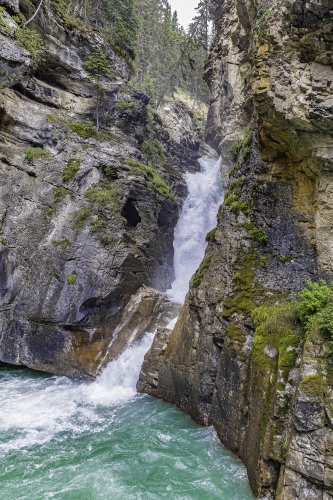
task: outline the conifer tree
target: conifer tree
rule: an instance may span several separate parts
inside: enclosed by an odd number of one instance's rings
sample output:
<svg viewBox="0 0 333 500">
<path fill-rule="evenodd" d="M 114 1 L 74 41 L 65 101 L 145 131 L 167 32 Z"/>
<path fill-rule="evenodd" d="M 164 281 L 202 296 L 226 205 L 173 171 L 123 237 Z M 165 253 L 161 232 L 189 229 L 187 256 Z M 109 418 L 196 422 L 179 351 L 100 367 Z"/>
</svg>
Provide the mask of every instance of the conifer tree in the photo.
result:
<svg viewBox="0 0 333 500">
<path fill-rule="evenodd" d="M 104 98 L 105 92 L 108 90 L 101 83 L 106 79 L 110 79 L 112 75 L 110 68 L 109 60 L 107 58 L 103 53 L 100 48 L 98 51 L 92 54 L 87 58 L 86 62 L 86 66 L 90 74 L 89 78 L 92 83 L 96 93 L 96 99 L 97 103 L 96 110 L 96 124 L 97 132 L 99 129 L 99 112 Z"/>
</svg>

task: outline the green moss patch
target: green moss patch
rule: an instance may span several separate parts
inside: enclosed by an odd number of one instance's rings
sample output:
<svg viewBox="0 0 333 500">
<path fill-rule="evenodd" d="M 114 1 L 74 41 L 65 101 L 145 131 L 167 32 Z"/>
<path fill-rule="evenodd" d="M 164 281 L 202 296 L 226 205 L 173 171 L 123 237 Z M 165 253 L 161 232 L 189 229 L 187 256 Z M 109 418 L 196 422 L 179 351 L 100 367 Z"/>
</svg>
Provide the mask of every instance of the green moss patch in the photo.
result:
<svg viewBox="0 0 333 500">
<path fill-rule="evenodd" d="M 75 285 L 78 277 L 77 275 L 73 273 L 73 274 L 68 275 L 67 278 L 67 283 L 70 285 Z"/>
<path fill-rule="evenodd" d="M 67 163 L 62 172 L 62 178 L 63 182 L 68 182 L 72 180 L 75 176 L 78 171 L 80 170 L 81 160 L 77 158 L 71 158 L 69 159 L 68 159 Z"/>
<path fill-rule="evenodd" d="M 274 306 L 262 306 L 253 310 L 252 317 L 256 329 L 251 353 L 252 361 L 256 367 L 264 373 L 269 371 L 271 363 L 270 358 L 264 352 L 266 347 L 272 348 L 276 350 L 278 354 L 278 366 L 280 369 L 291 368 L 294 366 L 297 356 L 297 352 L 293 349 L 300 345 L 301 340 L 300 329 L 300 325 L 297 313 L 297 308 L 294 303 L 284 303 Z"/>
<path fill-rule="evenodd" d="M 75 215 L 74 218 L 74 224 L 72 228 L 73 229 L 81 227 L 84 222 L 85 221 L 89 218 L 91 213 L 91 209 L 87 207 L 81 207 Z"/>
<path fill-rule="evenodd" d="M 237 159 L 240 166 L 244 161 L 250 152 L 250 147 L 252 139 L 252 129 L 250 124 L 245 129 L 243 139 L 238 139 L 234 141 L 231 145 L 229 150 L 233 155 L 235 160 Z"/>
<path fill-rule="evenodd" d="M 247 222 L 249 223 L 245 224 L 245 228 L 250 234 L 252 239 L 256 241 L 261 244 L 267 242 L 268 238 L 265 232 L 261 230 L 261 229 L 252 222 Z"/>
<path fill-rule="evenodd" d="M 55 116 L 51 114 L 47 114 L 47 116 L 48 120 L 55 123 L 58 122 L 58 118 Z"/>
<path fill-rule="evenodd" d="M 302 382 L 301 380 L 300 387 L 301 391 L 310 397 L 314 397 L 316 396 L 322 398 L 324 395 L 324 386 L 322 377 L 318 374 L 311 374 L 313 375 L 308 375 Z"/>
<path fill-rule="evenodd" d="M 86 190 L 85 195 L 86 198 L 95 203 L 100 207 L 103 207 L 114 204 L 120 204 L 120 198 L 122 194 L 122 190 L 120 187 L 112 186 L 106 182 L 102 182 L 99 183 L 92 186 Z"/>
<path fill-rule="evenodd" d="M 206 242 L 215 242 L 215 237 L 217 229 L 218 228 L 214 228 L 214 229 L 207 233 L 206 238 L 205 237 Z"/>
<path fill-rule="evenodd" d="M 67 238 L 64 239 L 60 241 L 54 240 L 52 243 L 55 248 L 59 247 L 63 250 L 66 250 L 70 245 L 71 244 L 69 239 Z"/>
<path fill-rule="evenodd" d="M 234 351 L 239 352 L 242 348 L 243 345 L 246 340 L 246 335 L 242 330 L 237 323 L 233 322 L 231 322 L 226 329 L 226 333 L 228 336 L 231 342 L 232 347 Z"/>
<path fill-rule="evenodd" d="M 211 262 L 212 256 L 207 256 L 203 261 L 200 266 L 198 270 L 196 272 L 193 279 L 193 287 L 196 288 L 201 284 L 205 272 L 209 267 Z"/>
<path fill-rule="evenodd" d="M 31 162 L 36 159 L 40 159 L 49 157 L 51 153 L 49 152 L 51 151 L 41 148 L 31 148 L 33 147 L 29 148 L 24 151 L 25 159 L 26 161 Z"/>
<path fill-rule="evenodd" d="M 64 200 L 65 197 L 73 191 L 71 191 L 61 186 L 59 187 L 58 187 L 53 191 L 54 197 L 56 203 L 59 203 Z"/>
<path fill-rule="evenodd" d="M 163 196 L 174 200 L 174 196 L 171 190 L 169 185 L 167 183 L 160 175 L 155 169 L 150 166 L 145 165 L 135 160 L 128 160 L 127 163 L 131 168 L 131 173 L 143 175 L 147 183 L 147 185 L 155 190 Z"/>
<path fill-rule="evenodd" d="M 258 256 L 256 250 L 252 248 L 248 254 L 247 254 L 239 261 L 238 270 L 233 277 L 233 280 L 236 284 L 236 294 L 232 297 L 226 297 L 224 304 L 224 310 L 222 314 L 224 318 L 230 318 L 235 313 L 247 316 L 251 313 L 255 306 L 253 297 L 254 293 L 253 283 L 254 279 L 254 267 L 256 267 L 258 263 Z"/>
</svg>

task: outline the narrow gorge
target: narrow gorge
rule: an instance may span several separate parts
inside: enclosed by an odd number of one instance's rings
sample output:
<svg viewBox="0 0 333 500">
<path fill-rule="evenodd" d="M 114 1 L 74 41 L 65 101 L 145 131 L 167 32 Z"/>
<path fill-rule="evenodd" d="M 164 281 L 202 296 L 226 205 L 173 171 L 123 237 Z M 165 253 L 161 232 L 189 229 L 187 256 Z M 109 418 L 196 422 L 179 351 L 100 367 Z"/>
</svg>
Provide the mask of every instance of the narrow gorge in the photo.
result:
<svg viewBox="0 0 333 500">
<path fill-rule="evenodd" d="M 196 20 L 185 35 L 168 3 L 156 3 L 163 13 L 161 50 L 150 47 L 143 34 L 149 19 L 144 2 L 64 2 L 57 0 L 0 0 L 0 321 L 1 481 L 5 486 L 7 498 L 118 499 L 249 500 L 254 497 L 269 500 L 333 500 L 333 187 L 333 7 L 330 0 L 221 0 L 198 3 Z M 203 29 L 195 46 L 193 29 L 209 10 L 206 27 L 214 33 L 211 41 Z M 204 76 L 210 90 L 210 106 L 205 105 L 207 90 L 200 74 L 209 47 Z M 136 61 L 133 55 L 132 29 L 138 38 Z M 137 9 L 133 19 L 122 13 L 127 12 Z"/>
</svg>

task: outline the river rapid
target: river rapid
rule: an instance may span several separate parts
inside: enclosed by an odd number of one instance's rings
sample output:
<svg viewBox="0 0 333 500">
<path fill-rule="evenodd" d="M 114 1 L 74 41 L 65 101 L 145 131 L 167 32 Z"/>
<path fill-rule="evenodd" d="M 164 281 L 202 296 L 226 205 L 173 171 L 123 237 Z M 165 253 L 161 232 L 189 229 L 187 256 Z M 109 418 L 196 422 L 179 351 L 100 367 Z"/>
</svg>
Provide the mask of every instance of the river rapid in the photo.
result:
<svg viewBox="0 0 333 500">
<path fill-rule="evenodd" d="M 139 500 L 158 499 L 181 500 L 253 500 L 244 466 L 239 460 L 222 447 L 213 429 L 201 427 L 173 406 L 144 395 L 138 395 L 135 388 L 143 359 L 153 340 L 153 333 L 147 333 L 141 341 L 130 348 L 108 366 L 97 380 L 91 383 L 70 380 L 65 377 L 53 376 L 25 369 L 0 371 L 0 500 L 7 500 Z M 201 262 L 206 247 L 205 234 L 216 225 L 216 215 L 223 198 L 219 162 L 215 160 L 201 160 L 201 172 L 185 175 L 189 193 L 175 231 L 175 280 L 167 294 L 171 300 L 182 303 L 187 292 L 189 280 Z"/>
</svg>

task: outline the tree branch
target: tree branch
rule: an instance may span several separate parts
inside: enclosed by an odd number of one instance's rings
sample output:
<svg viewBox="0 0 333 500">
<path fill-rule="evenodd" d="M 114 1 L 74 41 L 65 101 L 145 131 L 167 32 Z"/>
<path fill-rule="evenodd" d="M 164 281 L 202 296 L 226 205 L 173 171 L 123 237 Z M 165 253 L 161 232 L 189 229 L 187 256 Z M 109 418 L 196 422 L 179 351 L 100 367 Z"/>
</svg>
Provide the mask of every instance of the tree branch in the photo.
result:
<svg viewBox="0 0 333 500">
<path fill-rule="evenodd" d="M 26 25 L 28 25 L 36 16 L 42 5 L 43 1 L 44 0 L 41 0 L 39 4 L 37 9 L 34 14 L 25 24 Z"/>
</svg>

